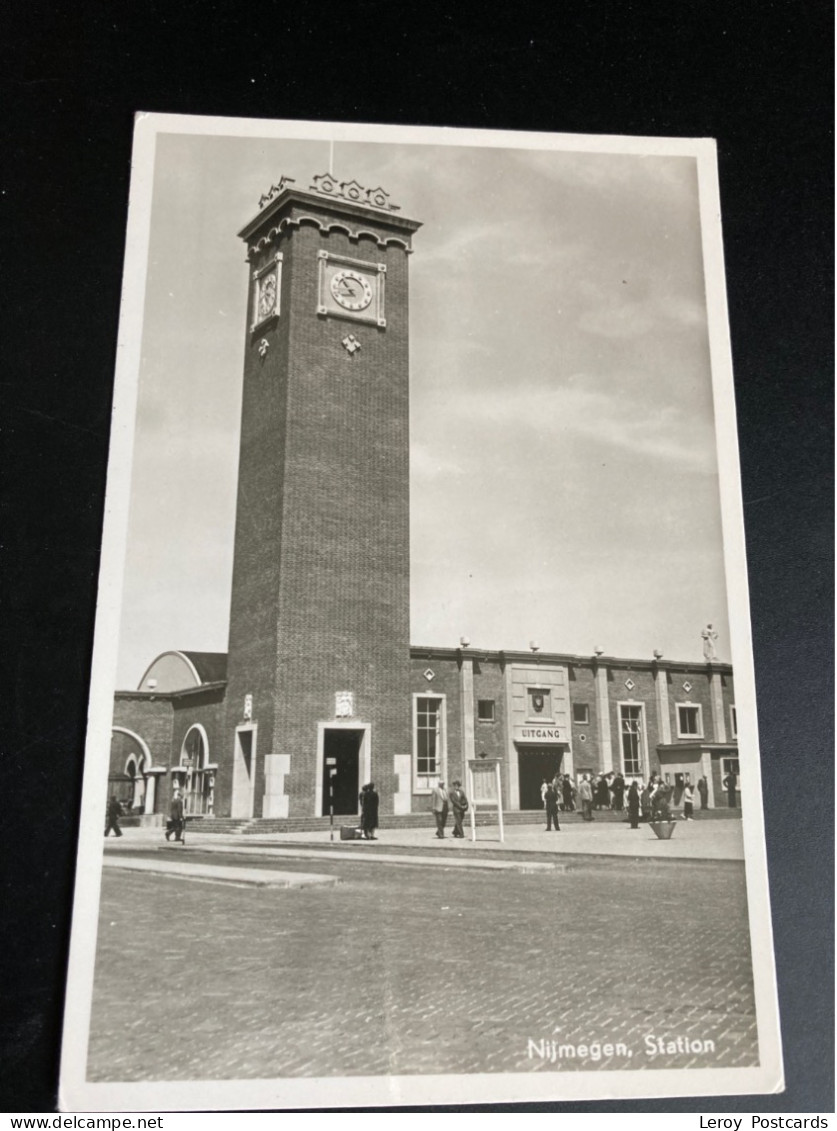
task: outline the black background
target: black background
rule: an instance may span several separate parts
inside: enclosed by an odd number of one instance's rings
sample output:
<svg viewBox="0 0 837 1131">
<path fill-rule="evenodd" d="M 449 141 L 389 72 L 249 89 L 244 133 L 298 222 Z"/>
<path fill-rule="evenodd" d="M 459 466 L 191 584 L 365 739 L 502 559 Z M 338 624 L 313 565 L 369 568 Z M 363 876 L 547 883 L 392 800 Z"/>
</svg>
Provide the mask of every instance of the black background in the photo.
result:
<svg viewBox="0 0 837 1131">
<path fill-rule="evenodd" d="M 576 1110 L 833 1111 L 832 387 L 832 4 L 824 2 L 663 3 L 447 4 L 400 5 L 358 1 L 342 4 L 58 3 L 7 4 L 2 35 L 4 271 L 3 423 L 4 727 L 0 792 L 3 819 L 5 926 L 1 957 L 5 999 L 0 1106 L 6 1111 L 54 1110 L 107 454 L 134 111 L 597 133 L 716 137 L 718 146 L 759 707 L 765 809 L 787 1091 L 775 1097 L 564 1106 Z"/>
</svg>

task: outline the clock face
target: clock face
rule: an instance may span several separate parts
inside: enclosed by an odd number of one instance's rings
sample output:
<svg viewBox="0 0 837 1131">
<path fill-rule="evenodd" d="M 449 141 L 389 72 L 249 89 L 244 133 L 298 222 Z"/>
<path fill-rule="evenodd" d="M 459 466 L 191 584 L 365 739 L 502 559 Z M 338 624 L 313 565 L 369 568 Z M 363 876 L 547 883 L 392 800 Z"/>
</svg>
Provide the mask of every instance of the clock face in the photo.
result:
<svg viewBox="0 0 837 1131">
<path fill-rule="evenodd" d="M 373 300 L 373 289 L 369 279 L 354 270 L 344 269 L 335 273 L 331 279 L 330 290 L 336 302 L 345 309 L 351 311 L 361 311 L 367 308 Z"/>
<path fill-rule="evenodd" d="M 269 274 L 262 279 L 259 289 L 258 312 L 259 318 L 263 319 L 269 316 L 275 308 L 276 304 L 276 292 L 277 280 L 275 274 Z"/>
</svg>

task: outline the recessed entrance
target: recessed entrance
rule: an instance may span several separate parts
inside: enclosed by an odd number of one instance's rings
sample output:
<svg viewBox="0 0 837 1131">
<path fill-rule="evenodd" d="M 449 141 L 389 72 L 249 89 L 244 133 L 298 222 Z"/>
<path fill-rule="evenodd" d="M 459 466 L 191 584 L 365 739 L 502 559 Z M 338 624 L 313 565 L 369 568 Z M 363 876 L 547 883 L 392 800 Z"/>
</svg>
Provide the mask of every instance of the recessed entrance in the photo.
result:
<svg viewBox="0 0 837 1131">
<path fill-rule="evenodd" d="M 235 741 L 231 809 L 231 816 L 235 818 L 251 818 L 253 814 L 255 755 L 255 728 L 241 728 L 236 730 Z"/>
<path fill-rule="evenodd" d="M 364 731 L 344 728 L 325 729 L 323 735 L 322 814 L 329 814 L 329 788 L 330 782 L 333 790 L 333 811 L 336 816 L 357 815 L 359 809 L 360 775 L 360 752 Z M 333 777 L 329 771 L 336 770 Z"/>
<path fill-rule="evenodd" d="M 520 805 L 520 810 L 535 810 L 544 808 L 541 794 L 541 787 L 544 777 L 549 781 L 560 772 L 564 748 L 560 746 L 550 747 L 520 746 L 518 750 L 518 758 Z"/>
</svg>

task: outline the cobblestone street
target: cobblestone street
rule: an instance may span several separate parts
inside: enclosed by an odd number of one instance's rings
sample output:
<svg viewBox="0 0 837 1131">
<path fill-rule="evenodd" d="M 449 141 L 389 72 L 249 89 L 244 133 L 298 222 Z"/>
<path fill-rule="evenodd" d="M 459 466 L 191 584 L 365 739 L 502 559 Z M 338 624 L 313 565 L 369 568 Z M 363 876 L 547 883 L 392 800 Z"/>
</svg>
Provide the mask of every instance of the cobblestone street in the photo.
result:
<svg viewBox="0 0 837 1131">
<path fill-rule="evenodd" d="M 591 860 L 549 875 L 333 861 L 282 862 L 282 867 L 340 876 L 337 887 L 267 890 L 108 870 L 103 879 L 98 957 L 89 1054 L 89 1078 L 94 1081 L 583 1070 L 753 1066 L 758 1060 L 743 867 L 733 862 L 669 863 Z M 189 859 L 209 859 L 196 848 Z"/>
</svg>

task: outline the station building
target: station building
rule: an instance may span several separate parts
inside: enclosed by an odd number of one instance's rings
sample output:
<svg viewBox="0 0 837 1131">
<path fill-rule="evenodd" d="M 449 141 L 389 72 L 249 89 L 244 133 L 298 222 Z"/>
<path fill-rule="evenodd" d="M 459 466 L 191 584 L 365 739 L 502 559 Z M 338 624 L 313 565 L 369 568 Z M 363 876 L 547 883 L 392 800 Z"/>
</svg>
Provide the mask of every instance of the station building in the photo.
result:
<svg viewBox="0 0 837 1131">
<path fill-rule="evenodd" d="M 466 763 L 481 756 L 499 758 L 505 809 L 538 811 L 543 777 L 621 772 L 630 780 L 661 772 L 671 779 L 676 805 L 685 782 L 707 776 L 711 804 L 722 803 L 722 780 L 730 769 L 738 771 L 733 671 L 728 664 L 611 658 L 598 649 L 591 655 L 482 650 L 463 639 L 458 647 L 409 645 L 409 341 L 408 266 L 418 222 L 402 217 L 385 192 L 323 175 L 303 192 L 285 177 L 261 198 L 258 213 L 242 231 L 250 270 L 229 645 L 227 654 L 169 650 L 152 661 L 136 690 L 116 692 L 110 770 L 110 790 L 146 822 L 160 822 L 176 789 L 192 817 L 288 820 L 326 815 L 330 766 L 335 815 L 355 815 L 361 784 L 374 780 L 385 820 L 427 811 L 430 789 L 440 780 L 467 779 Z"/>
</svg>

